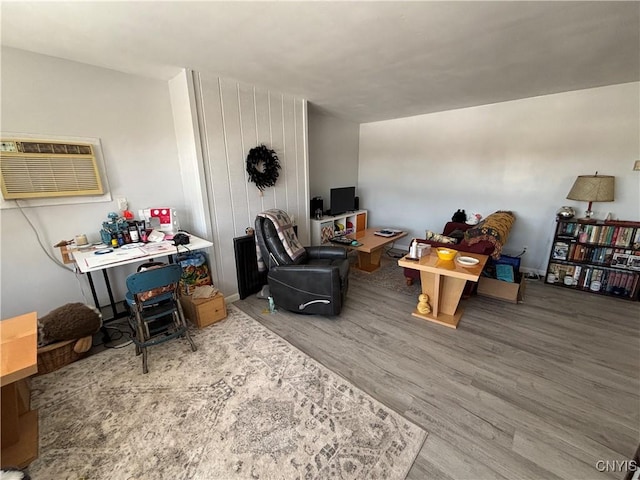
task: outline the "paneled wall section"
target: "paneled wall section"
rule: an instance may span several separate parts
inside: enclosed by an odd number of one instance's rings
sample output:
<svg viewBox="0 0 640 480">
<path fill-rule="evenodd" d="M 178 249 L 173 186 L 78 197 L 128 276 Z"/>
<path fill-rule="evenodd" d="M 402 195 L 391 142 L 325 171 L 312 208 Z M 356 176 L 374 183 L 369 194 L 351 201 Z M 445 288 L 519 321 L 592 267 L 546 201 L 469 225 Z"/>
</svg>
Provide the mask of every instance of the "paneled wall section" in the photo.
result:
<svg viewBox="0 0 640 480">
<path fill-rule="evenodd" d="M 237 293 L 237 285 L 233 246 L 233 238 L 245 234 L 245 228 L 253 226 L 256 215 L 261 211 L 272 208 L 282 208 L 295 218 L 300 239 L 307 245 L 309 240 L 308 205 L 309 201 L 307 129 L 307 105 L 306 100 L 203 74 L 194 74 L 194 82 L 203 158 L 208 194 L 207 202 L 211 217 L 212 238 L 214 245 L 216 274 L 219 288 L 228 296 Z M 261 193 L 253 183 L 249 182 L 246 170 L 246 158 L 250 148 L 263 144 L 277 153 L 282 167 L 276 185 Z"/>
</svg>

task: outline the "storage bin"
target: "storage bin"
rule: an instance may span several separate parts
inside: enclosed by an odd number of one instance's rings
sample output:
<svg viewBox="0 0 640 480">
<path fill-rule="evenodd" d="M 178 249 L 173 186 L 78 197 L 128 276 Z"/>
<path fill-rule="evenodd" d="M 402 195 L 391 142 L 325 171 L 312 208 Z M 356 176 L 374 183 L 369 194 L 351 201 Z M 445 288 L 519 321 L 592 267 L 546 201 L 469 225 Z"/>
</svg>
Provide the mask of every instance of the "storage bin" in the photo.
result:
<svg viewBox="0 0 640 480">
<path fill-rule="evenodd" d="M 199 328 L 203 328 L 227 317 L 226 305 L 223 294 L 219 292 L 215 296 L 207 298 L 193 298 L 190 296 L 181 296 L 180 299 L 184 314 L 187 319 Z"/>
<path fill-rule="evenodd" d="M 517 282 L 508 282 L 492 278 L 484 277 L 480 277 L 478 282 L 477 293 L 480 295 L 507 301 L 511 303 L 524 302 L 525 286 L 525 280 L 523 275 L 517 275 Z"/>
</svg>

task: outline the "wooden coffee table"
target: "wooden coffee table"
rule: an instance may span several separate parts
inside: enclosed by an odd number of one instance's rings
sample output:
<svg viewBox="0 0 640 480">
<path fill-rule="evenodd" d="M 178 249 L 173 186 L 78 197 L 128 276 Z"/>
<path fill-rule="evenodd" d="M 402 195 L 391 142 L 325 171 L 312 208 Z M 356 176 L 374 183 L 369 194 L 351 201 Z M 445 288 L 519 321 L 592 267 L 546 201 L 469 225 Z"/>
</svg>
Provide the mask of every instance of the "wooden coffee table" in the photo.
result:
<svg viewBox="0 0 640 480">
<path fill-rule="evenodd" d="M 422 314 L 416 309 L 411 315 L 456 329 L 464 310 L 458 306 L 467 280 L 477 282 L 482 271 L 488 259 L 486 255 L 467 253 L 463 253 L 464 256 L 472 257 L 479 260 L 478 264 L 470 267 L 459 264 L 456 260 L 448 261 L 440 260 L 433 248 L 431 253 L 417 260 L 408 260 L 405 256 L 397 262 L 399 266 L 420 271 L 422 292 L 429 296 L 429 303 L 432 311 L 428 314 Z"/>
<path fill-rule="evenodd" d="M 381 230 L 381 228 L 370 228 L 365 230 L 348 236 L 363 244 L 356 247 L 350 247 L 358 251 L 358 263 L 357 268 L 366 272 L 372 272 L 376 270 L 380 267 L 381 258 L 384 246 L 388 245 L 401 238 L 406 236 L 408 232 L 400 232 L 391 237 L 387 237 L 375 235 L 374 232 Z"/>
</svg>

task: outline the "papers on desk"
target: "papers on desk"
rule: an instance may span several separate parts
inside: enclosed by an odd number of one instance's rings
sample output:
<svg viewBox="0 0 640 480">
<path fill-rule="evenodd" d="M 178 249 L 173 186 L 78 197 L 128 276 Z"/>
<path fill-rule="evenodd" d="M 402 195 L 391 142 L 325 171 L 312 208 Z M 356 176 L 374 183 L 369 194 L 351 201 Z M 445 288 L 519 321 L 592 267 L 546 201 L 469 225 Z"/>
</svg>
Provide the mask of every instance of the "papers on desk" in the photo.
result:
<svg viewBox="0 0 640 480">
<path fill-rule="evenodd" d="M 157 243 L 149 243 L 140 248 L 146 255 L 163 254 L 176 253 L 176 247 L 170 242 L 161 242 Z"/>
<path fill-rule="evenodd" d="M 75 261 L 83 262 L 86 267 L 93 269 L 117 263 L 129 261 L 139 258 L 158 256 L 163 256 L 176 253 L 176 247 L 170 242 L 160 242 L 156 243 L 141 244 L 138 247 L 133 244 L 126 245 L 112 251 L 113 252 L 97 255 L 92 251 L 74 255 Z"/>
<path fill-rule="evenodd" d="M 188 245 L 176 247 L 172 242 L 168 241 L 144 244 L 128 244 L 110 251 L 112 247 L 87 250 L 75 250 L 72 252 L 74 260 L 82 273 L 107 268 L 121 264 L 133 263 L 138 260 L 151 259 L 158 257 L 163 257 L 176 254 L 209 247 L 213 244 L 208 241 L 191 236 L 192 242 Z"/>
<path fill-rule="evenodd" d="M 94 268 L 110 264 L 147 256 L 147 253 L 141 248 L 133 248 L 129 249 L 116 249 L 112 252 L 107 254 L 97 255 L 92 251 L 93 255 L 88 255 L 84 257 L 85 265 L 90 268 Z"/>
</svg>

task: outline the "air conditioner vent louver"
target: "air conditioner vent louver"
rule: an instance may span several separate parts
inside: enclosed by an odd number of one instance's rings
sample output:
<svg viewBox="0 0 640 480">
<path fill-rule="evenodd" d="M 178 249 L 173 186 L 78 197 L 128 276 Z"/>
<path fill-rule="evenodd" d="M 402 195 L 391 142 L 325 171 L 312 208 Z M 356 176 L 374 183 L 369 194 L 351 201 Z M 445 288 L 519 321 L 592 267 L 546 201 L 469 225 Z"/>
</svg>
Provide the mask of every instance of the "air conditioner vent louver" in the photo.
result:
<svg viewBox="0 0 640 480">
<path fill-rule="evenodd" d="M 0 143 L 0 167 L 2 183 L 2 192 L 5 199 L 19 199 L 70 196 L 101 195 L 103 190 L 92 145 L 88 144 L 75 144 L 43 141 L 31 142 L 9 139 L 3 139 Z"/>
</svg>

